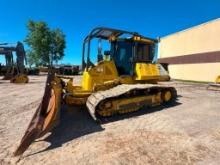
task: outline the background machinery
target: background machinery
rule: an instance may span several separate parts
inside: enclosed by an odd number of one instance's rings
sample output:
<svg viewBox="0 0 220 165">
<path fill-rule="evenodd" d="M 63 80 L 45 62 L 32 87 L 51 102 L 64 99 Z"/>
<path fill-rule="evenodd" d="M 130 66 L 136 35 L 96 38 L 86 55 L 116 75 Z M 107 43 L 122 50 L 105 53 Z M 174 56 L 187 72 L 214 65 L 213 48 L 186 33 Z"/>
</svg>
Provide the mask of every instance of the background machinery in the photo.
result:
<svg viewBox="0 0 220 165">
<path fill-rule="evenodd" d="M 60 75 L 78 75 L 79 73 L 79 66 L 75 65 L 58 65 L 54 68 L 56 68 L 56 73 Z"/>
<path fill-rule="evenodd" d="M 160 64 L 153 63 L 155 45 L 157 44 L 157 40 L 145 37 L 137 33 L 108 28 L 94 28 L 84 40 L 83 44 L 82 59 L 82 63 L 83 73 L 81 86 L 76 86 L 71 78 L 55 75 L 54 70 L 50 68 L 48 75 L 44 95 L 41 103 L 37 109 L 19 146 L 13 155 L 21 155 L 35 139 L 41 137 L 59 123 L 59 119 L 61 106 L 61 102 L 70 106 L 86 106 L 92 118 L 96 121 L 100 121 L 103 117 L 105 118 L 117 114 L 122 114 L 136 111 L 144 107 L 151 107 L 174 102 L 177 97 L 176 91 L 173 87 L 157 84 L 158 81 L 170 79 L 167 73 Z M 93 52 L 91 50 L 91 42 L 96 39 L 98 40 L 98 47 L 97 64 L 93 63 L 90 56 Z M 107 41 L 109 45 L 108 50 L 104 52 L 104 57 L 102 54 L 102 49 L 101 45 L 102 40 Z"/>
<path fill-rule="evenodd" d="M 220 76 L 217 76 L 216 80 L 214 81 L 218 84 L 220 84 Z"/>
<path fill-rule="evenodd" d="M 1 64 L 0 69 L 0 74 L 5 76 L 2 78 L 5 80 L 6 80 L 10 79 L 9 80 L 13 77 L 12 76 L 10 73 L 12 72 L 13 66 L 13 56 L 12 51 L 9 51 L 8 49 L 8 51 L 0 49 L 0 55 L 4 55 L 5 57 L 5 64 L 6 64 L 5 66 Z"/>
<path fill-rule="evenodd" d="M 5 55 L 6 63 L 6 72 L 3 79 L 10 79 L 10 82 L 15 83 L 26 83 L 28 82 L 28 78 L 26 74 L 25 73 L 25 66 L 26 56 L 23 44 L 21 42 L 17 42 L 16 46 L 13 46 L 7 43 L 0 44 L 0 54 Z M 16 56 L 15 67 L 14 65 L 13 56 L 13 52 L 17 53 L 16 54 Z"/>
<path fill-rule="evenodd" d="M 217 76 L 214 83 L 210 83 L 207 87 L 207 89 L 212 90 L 220 91 L 220 76 Z"/>
</svg>

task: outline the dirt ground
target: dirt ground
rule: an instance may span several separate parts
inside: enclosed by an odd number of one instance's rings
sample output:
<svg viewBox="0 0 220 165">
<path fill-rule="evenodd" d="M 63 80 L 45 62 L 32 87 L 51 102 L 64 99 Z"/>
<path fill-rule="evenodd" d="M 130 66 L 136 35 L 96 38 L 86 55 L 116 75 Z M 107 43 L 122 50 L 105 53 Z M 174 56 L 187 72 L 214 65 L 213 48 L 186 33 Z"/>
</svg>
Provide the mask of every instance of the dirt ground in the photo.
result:
<svg viewBox="0 0 220 165">
<path fill-rule="evenodd" d="M 22 157 L 13 157 L 12 154 L 18 145 L 25 131 L 34 112 L 41 100 L 45 84 L 46 76 L 31 76 L 30 83 L 23 85 L 11 84 L 7 81 L 0 80 L 0 164 L 85 164 L 220 164 L 220 92 L 207 90 L 206 85 L 178 82 L 169 82 L 178 90 L 178 100 L 176 104 L 170 107 L 161 107 L 150 110 L 146 108 L 140 111 L 128 115 L 118 116 L 111 118 L 105 123 L 100 125 L 94 122 L 85 109 L 74 109 L 66 111 L 62 111 L 60 125 L 54 130 L 32 144 Z M 79 82 L 79 76 L 74 79 Z"/>
</svg>

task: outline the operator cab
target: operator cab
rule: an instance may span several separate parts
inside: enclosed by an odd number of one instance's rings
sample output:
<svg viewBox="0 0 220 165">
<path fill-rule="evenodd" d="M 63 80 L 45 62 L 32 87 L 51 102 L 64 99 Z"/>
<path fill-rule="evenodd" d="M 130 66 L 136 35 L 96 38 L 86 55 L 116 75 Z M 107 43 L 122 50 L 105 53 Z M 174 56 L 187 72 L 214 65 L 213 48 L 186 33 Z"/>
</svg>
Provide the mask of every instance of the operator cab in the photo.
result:
<svg viewBox="0 0 220 165">
<path fill-rule="evenodd" d="M 98 47 L 97 62 L 102 61 L 103 59 L 101 43 L 101 40 L 109 41 L 110 43 L 110 51 L 105 51 L 104 55 L 106 56 L 110 56 L 110 60 L 111 58 L 115 63 L 119 75 L 134 75 L 135 69 L 135 64 L 138 63 L 152 63 L 154 56 L 154 54 L 155 46 L 158 41 L 154 39 L 149 38 L 142 36 L 135 32 L 131 32 L 114 29 L 108 28 L 99 27 L 92 30 L 88 36 L 84 39 L 82 57 L 82 70 L 87 69 L 94 66 L 94 63 L 91 62 L 90 57 L 90 47 L 92 39 L 98 39 L 99 42 Z M 87 59 L 85 62 L 85 52 L 87 52 Z"/>
<path fill-rule="evenodd" d="M 135 63 L 141 62 L 148 63 L 152 63 L 152 62 L 154 55 L 154 45 L 147 43 L 141 42 L 137 42 L 132 39 L 121 39 L 111 43 L 111 59 L 113 59 L 117 68 L 119 75 L 132 75 L 134 71 L 132 68 L 133 67 Z"/>
</svg>

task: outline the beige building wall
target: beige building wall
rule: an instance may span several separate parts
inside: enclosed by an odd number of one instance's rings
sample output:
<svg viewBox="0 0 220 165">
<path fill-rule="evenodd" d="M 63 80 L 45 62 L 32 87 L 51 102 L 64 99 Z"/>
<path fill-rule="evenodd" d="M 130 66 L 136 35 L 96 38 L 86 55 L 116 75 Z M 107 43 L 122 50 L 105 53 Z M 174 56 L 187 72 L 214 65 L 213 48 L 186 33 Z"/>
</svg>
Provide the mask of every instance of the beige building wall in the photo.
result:
<svg viewBox="0 0 220 165">
<path fill-rule="evenodd" d="M 174 79 L 187 80 L 199 81 L 206 82 L 214 82 L 217 76 L 220 75 L 220 63 L 206 63 L 202 64 L 184 64 L 178 65 L 180 64 L 174 65 L 169 65 L 168 68 L 170 76 Z"/>
<path fill-rule="evenodd" d="M 194 27 L 161 38 L 159 45 L 158 54 L 159 61 L 167 58 L 168 61 L 173 58 L 177 57 L 175 60 L 182 60 L 178 57 L 184 57 L 188 55 L 192 56 L 196 54 L 202 54 L 206 56 L 206 52 L 208 57 L 210 52 L 216 52 L 218 57 L 220 57 L 220 18 Z M 171 78 L 176 79 L 188 80 L 213 82 L 218 75 L 220 75 L 220 61 L 217 60 L 212 62 L 208 61 L 209 63 L 203 62 L 193 63 L 187 62 L 176 64 L 171 62 L 168 67 L 170 74 Z M 198 55 L 196 58 L 198 59 Z M 218 54 L 219 50 L 219 56 Z"/>
<path fill-rule="evenodd" d="M 218 19 L 194 27 L 184 30 L 171 35 L 169 35 L 160 39 L 159 50 L 159 58 L 176 56 L 191 54 L 205 52 L 216 51 L 216 50 L 220 51 L 220 19 Z"/>
</svg>

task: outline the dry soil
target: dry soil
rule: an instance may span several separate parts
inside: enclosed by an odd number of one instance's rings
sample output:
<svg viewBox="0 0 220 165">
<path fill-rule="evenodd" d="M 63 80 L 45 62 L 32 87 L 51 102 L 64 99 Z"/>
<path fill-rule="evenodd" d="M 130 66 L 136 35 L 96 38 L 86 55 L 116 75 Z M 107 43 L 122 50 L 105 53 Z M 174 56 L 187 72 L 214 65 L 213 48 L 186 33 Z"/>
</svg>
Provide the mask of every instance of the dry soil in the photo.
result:
<svg viewBox="0 0 220 165">
<path fill-rule="evenodd" d="M 19 143 L 27 127 L 32 116 L 41 100 L 45 84 L 46 76 L 30 76 L 30 83 L 21 85 L 17 84 L 12 84 L 7 81 L 0 80 L 0 164 L 61 164 L 145 164 L 220 164 L 220 91 L 215 91 L 207 90 L 207 85 L 179 82 L 173 81 L 168 84 L 175 86 L 178 92 L 178 98 L 177 103 L 169 107 L 165 106 L 149 110 L 145 108 L 138 112 L 127 115 L 117 116 L 106 120 L 104 124 L 96 124 L 89 115 L 85 108 L 76 108 L 62 111 L 60 125 L 50 133 L 32 144 L 22 157 L 13 157 L 12 155 Z M 80 82 L 80 77 L 75 77 L 76 84 Z"/>
</svg>

